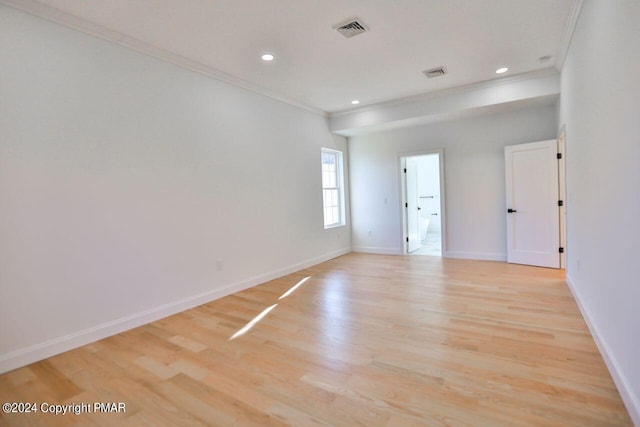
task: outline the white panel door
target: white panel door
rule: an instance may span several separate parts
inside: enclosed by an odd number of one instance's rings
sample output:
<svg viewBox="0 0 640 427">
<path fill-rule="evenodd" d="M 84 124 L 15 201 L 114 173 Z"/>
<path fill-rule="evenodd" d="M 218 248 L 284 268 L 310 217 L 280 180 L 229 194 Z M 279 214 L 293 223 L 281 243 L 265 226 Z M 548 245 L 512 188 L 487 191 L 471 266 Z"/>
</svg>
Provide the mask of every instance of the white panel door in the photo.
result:
<svg viewBox="0 0 640 427">
<path fill-rule="evenodd" d="M 406 171 L 405 175 L 406 181 L 406 186 L 407 202 L 406 206 L 408 239 L 407 240 L 407 252 L 410 253 L 420 248 L 421 246 L 420 240 L 419 217 L 419 208 L 418 203 L 419 199 L 418 192 L 418 184 L 417 163 L 416 159 L 408 158 L 406 160 Z"/>
<path fill-rule="evenodd" d="M 558 177 L 557 140 L 553 140 L 505 147 L 507 216 L 508 262 L 513 263 L 556 268 L 560 268 L 559 237 L 559 209 L 558 205 L 559 195 Z"/>
</svg>

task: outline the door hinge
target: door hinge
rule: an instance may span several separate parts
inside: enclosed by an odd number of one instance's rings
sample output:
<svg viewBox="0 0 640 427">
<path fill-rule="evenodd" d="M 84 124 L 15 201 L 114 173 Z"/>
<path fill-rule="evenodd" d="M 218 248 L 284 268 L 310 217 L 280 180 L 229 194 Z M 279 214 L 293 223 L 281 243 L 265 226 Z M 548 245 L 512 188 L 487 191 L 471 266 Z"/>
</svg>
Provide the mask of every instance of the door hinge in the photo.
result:
<svg viewBox="0 0 640 427">
<path fill-rule="evenodd" d="M 407 169 L 405 167 L 404 169 L 404 173 L 407 173 Z"/>
<path fill-rule="evenodd" d="M 408 203 L 405 203 L 405 208 L 408 208 Z"/>
<path fill-rule="evenodd" d="M 557 153 L 557 159 L 562 159 L 562 153 Z"/>
<path fill-rule="evenodd" d="M 563 200 L 559 200 L 558 202 L 558 206 L 561 207 L 564 205 Z"/>
<path fill-rule="evenodd" d="M 562 247 L 559 248 L 559 253 L 564 253 L 564 248 Z"/>
<path fill-rule="evenodd" d="M 407 236 L 406 238 L 406 242 L 408 243 L 409 242 L 409 238 Z"/>
</svg>

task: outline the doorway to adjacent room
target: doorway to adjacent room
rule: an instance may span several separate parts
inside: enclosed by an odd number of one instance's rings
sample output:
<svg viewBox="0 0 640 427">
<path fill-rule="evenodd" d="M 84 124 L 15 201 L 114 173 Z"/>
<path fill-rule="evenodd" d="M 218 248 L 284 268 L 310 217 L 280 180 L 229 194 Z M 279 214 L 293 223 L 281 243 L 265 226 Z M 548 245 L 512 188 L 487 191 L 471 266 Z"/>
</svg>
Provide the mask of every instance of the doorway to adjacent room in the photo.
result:
<svg viewBox="0 0 640 427">
<path fill-rule="evenodd" d="M 405 254 L 441 256 L 443 252 L 444 218 L 444 191 L 442 149 L 422 154 L 410 155 L 401 157 L 403 197 Z"/>
</svg>

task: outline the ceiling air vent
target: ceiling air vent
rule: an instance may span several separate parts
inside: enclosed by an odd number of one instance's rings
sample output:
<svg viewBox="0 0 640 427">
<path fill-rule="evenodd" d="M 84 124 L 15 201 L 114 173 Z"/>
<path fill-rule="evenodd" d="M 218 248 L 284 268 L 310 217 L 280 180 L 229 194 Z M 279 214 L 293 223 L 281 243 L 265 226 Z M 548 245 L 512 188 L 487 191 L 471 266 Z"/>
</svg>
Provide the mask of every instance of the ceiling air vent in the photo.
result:
<svg viewBox="0 0 640 427">
<path fill-rule="evenodd" d="M 332 27 L 345 37 L 348 38 L 355 36 L 368 31 L 368 27 L 361 21 L 357 19 L 352 19 L 347 22 Z"/>
<path fill-rule="evenodd" d="M 429 78 L 433 78 L 445 75 L 447 72 L 445 67 L 436 67 L 438 68 L 433 68 L 422 72 Z"/>
</svg>

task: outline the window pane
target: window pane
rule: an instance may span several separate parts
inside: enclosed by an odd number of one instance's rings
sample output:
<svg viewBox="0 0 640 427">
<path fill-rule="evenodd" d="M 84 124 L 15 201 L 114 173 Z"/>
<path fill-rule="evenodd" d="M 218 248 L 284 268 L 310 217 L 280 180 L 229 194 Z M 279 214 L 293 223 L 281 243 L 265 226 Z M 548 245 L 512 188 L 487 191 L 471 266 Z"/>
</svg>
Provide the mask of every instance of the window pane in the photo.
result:
<svg viewBox="0 0 640 427">
<path fill-rule="evenodd" d="M 341 152 L 323 149 L 321 156 L 321 175 L 323 191 L 323 216 L 325 227 L 344 224 L 343 218 L 342 193 L 343 189 L 340 187 L 342 176 L 341 164 L 342 156 Z"/>
<path fill-rule="evenodd" d="M 333 223 L 337 223 L 339 220 L 339 209 L 337 206 L 331 209 L 332 213 Z"/>
</svg>

